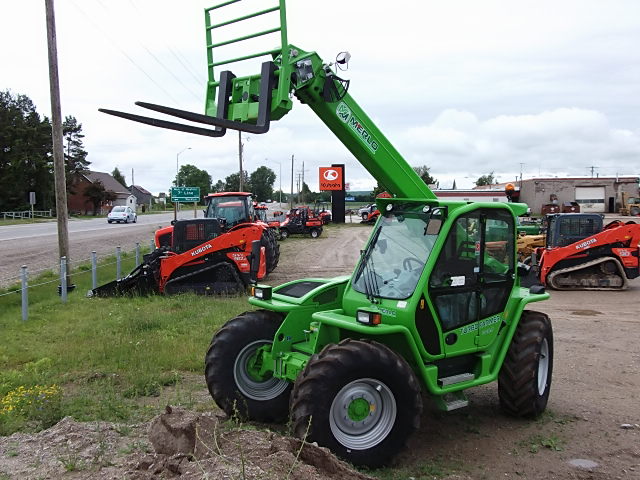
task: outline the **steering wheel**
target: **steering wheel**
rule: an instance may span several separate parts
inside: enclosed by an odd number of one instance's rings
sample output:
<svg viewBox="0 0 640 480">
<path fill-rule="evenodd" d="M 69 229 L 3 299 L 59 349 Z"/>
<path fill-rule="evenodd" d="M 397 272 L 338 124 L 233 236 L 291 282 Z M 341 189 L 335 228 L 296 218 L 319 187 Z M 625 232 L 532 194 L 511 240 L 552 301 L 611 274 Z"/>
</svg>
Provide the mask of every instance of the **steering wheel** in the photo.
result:
<svg viewBox="0 0 640 480">
<path fill-rule="evenodd" d="M 403 266 L 404 270 L 408 271 L 412 271 L 414 269 L 412 268 L 411 267 L 411 262 L 415 262 L 417 265 L 416 269 L 421 269 L 424 264 L 418 259 L 414 257 L 406 257 L 403 261 Z"/>
</svg>

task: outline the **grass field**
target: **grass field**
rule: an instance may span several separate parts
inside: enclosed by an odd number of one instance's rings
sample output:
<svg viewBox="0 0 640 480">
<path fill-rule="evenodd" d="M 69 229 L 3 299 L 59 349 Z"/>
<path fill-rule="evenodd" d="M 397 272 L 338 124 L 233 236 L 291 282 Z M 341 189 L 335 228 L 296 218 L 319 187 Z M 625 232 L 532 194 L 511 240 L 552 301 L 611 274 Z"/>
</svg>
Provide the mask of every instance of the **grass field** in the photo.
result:
<svg viewBox="0 0 640 480">
<path fill-rule="evenodd" d="M 0 435 L 46 428 L 65 416 L 71 415 L 78 420 L 143 421 L 156 414 L 161 401 L 198 408 L 190 392 L 203 387 L 203 358 L 213 333 L 225 322 L 249 307 L 244 297 L 215 298 L 191 295 L 104 299 L 84 297 L 91 286 L 90 266 L 83 265 L 71 277 L 78 288 L 68 296 L 68 304 L 62 304 L 57 292 L 56 274 L 50 273 L 30 281 L 30 285 L 52 281 L 29 290 L 29 319 L 23 323 L 21 316 L 19 292 L 0 297 L 0 328 L 2 335 L 0 346 Z M 98 285 L 115 278 L 115 264 L 99 268 Z M 123 258 L 122 272 L 129 272 L 134 266 L 133 255 Z"/>
</svg>

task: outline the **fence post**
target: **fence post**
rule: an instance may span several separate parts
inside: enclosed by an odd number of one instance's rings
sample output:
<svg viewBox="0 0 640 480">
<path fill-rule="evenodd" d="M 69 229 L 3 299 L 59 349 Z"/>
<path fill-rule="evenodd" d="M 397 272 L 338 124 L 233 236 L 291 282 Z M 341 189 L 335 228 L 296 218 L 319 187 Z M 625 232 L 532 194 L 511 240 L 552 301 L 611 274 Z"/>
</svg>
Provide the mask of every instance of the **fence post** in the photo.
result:
<svg viewBox="0 0 640 480">
<path fill-rule="evenodd" d="M 67 261 L 66 256 L 62 256 L 60 262 L 60 276 L 61 298 L 63 303 L 67 303 Z"/>
<path fill-rule="evenodd" d="M 138 266 L 140 263 L 139 258 L 140 260 L 140 243 L 138 242 L 136 242 L 135 255 L 135 266 Z"/>
<path fill-rule="evenodd" d="M 22 320 L 25 321 L 28 319 L 28 295 L 27 272 L 27 266 L 23 265 L 21 268 L 22 297 Z"/>
<path fill-rule="evenodd" d="M 116 275 L 116 280 L 120 280 L 121 276 L 121 247 L 117 245 L 116 250 L 116 264 L 117 268 Z"/>
<path fill-rule="evenodd" d="M 92 251 L 91 253 L 92 273 L 92 289 L 96 289 L 97 287 L 97 255 L 96 251 Z"/>
</svg>

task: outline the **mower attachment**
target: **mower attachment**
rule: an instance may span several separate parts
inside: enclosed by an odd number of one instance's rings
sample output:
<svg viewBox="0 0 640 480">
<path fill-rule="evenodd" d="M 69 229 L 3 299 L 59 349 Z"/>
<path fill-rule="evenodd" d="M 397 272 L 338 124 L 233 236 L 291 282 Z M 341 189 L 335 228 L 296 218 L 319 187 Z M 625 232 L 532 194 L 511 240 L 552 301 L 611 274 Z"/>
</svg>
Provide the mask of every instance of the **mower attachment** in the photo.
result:
<svg viewBox="0 0 640 480">
<path fill-rule="evenodd" d="M 99 109 L 100 112 L 105 113 L 152 126 L 212 137 L 220 137 L 225 135 L 227 128 L 253 134 L 261 134 L 269 131 L 272 100 L 272 92 L 275 87 L 275 77 L 276 67 L 273 61 L 262 63 L 258 111 L 258 116 L 255 124 L 240 122 L 227 119 L 229 103 L 232 92 L 233 81 L 236 77 L 229 71 L 222 71 L 219 85 L 216 117 L 201 114 L 159 105 L 143 102 L 136 102 L 136 105 L 168 115 L 184 119 L 188 121 L 215 126 L 214 130 L 176 123 L 144 116 L 106 109 Z"/>
</svg>

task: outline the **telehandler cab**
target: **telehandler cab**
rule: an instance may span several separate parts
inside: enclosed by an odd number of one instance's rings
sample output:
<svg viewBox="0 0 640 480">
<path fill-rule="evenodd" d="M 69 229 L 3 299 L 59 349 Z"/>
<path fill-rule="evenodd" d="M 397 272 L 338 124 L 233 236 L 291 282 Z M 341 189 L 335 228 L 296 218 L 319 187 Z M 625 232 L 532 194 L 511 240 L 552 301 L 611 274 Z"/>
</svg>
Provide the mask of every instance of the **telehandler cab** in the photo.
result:
<svg viewBox="0 0 640 480">
<path fill-rule="evenodd" d="M 205 10 L 209 80 L 205 115 L 139 102 L 139 106 L 215 127 L 203 128 L 118 112 L 109 113 L 156 126 L 210 136 L 223 136 L 226 129 L 265 134 L 272 120 L 281 119 L 292 107 L 291 94 L 313 111 L 393 197 L 376 199 L 381 214 L 351 276 L 330 279 L 308 278 L 276 286 L 255 285 L 249 303 L 257 308 L 233 318 L 214 334 L 205 361 L 206 382 L 213 399 L 228 414 L 264 422 L 290 420 L 296 435 L 326 447 L 353 464 L 375 467 L 385 464 L 402 449 L 409 436 L 419 427 L 423 407 L 421 394 L 429 394 L 444 411 L 467 406 L 466 389 L 498 380 L 499 403 L 508 414 L 533 418 L 543 412 L 548 402 L 553 368 L 553 338 L 551 322 L 546 314 L 524 309 L 530 304 L 549 298 L 542 287 L 521 288 L 516 258 L 516 216 L 526 213 L 527 205 L 514 203 L 475 203 L 440 201 L 347 92 L 349 82 L 338 77 L 333 68 L 318 56 L 288 43 L 284 0 L 277 6 L 235 18 L 224 17 L 225 7 L 238 2 L 228 1 Z M 276 32 L 280 37 L 280 47 L 231 59 L 214 60 L 219 47 Z M 256 17 L 275 18 L 276 27 L 237 38 L 223 37 L 224 27 Z M 216 82 L 213 67 L 268 55 L 259 75 L 237 77 L 225 70 Z M 341 53 L 336 61 L 343 68 L 349 56 Z M 489 241 L 499 248 L 486 248 Z"/>
</svg>

